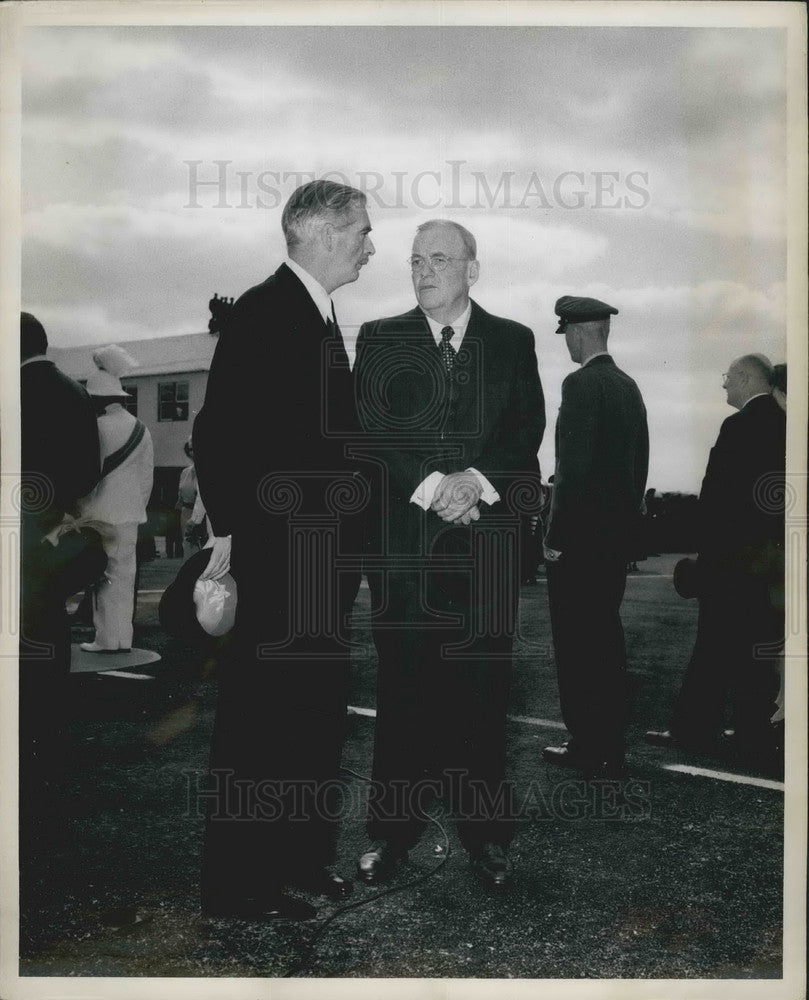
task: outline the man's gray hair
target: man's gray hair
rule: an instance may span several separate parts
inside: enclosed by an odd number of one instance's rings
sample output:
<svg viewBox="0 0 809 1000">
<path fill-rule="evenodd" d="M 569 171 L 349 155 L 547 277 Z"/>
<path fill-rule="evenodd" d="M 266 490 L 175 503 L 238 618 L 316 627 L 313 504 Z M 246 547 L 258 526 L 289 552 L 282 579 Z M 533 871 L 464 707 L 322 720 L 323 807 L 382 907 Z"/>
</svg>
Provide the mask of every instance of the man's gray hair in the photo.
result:
<svg viewBox="0 0 809 1000">
<path fill-rule="evenodd" d="M 773 367 L 769 359 L 764 354 L 749 354 L 740 357 L 733 363 L 736 368 L 740 369 L 755 380 L 765 385 L 769 385 L 772 374 Z"/>
<path fill-rule="evenodd" d="M 366 195 L 360 190 L 328 180 L 316 180 L 298 187 L 289 198 L 283 210 L 281 223 L 288 249 L 294 248 L 311 234 L 312 222 L 325 221 L 341 224 L 353 205 L 366 203 Z"/>
<path fill-rule="evenodd" d="M 445 227 L 454 230 L 462 239 L 469 260 L 476 260 L 477 247 L 475 238 L 471 232 L 463 226 L 453 221 L 444 219 L 434 219 L 421 224 L 416 229 L 417 234 L 421 233 L 426 230 L 436 227 Z"/>
</svg>

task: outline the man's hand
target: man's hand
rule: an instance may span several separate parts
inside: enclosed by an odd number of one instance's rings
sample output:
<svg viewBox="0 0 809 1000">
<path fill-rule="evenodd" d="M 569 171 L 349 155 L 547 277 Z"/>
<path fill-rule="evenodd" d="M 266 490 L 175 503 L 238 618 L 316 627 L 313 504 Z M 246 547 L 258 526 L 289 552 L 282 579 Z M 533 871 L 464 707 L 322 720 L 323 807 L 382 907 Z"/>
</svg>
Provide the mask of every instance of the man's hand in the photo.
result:
<svg viewBox="0 0 809 1000">
<path fill-rule="evenodd" d="M 544 557 L 547 562 L 558 562 L 562 554 L 562 551 L 553 549 L 543 545 Z"/>
<path fill-rule="evenodd" d="M 480 517 L 480 512 L 479 507 L 475 505 L 459 518 L 452 522 L 453 524 L 468 525 L 473 521 L 477 521 Z"/>
<path fill-rule="evenodd" d="M 200 580 L 212 579 L 217 580 L 226 574 L 230 569 L 231 536 L 219 536 L 212 539 L 207 547 L 211 547 L 212 551 L 207 568 L 199 575 Z"/>
<path fill-rule="evenodd" d="M 475 507 L 480 499 L 482 492 L 482 487 L 479 479 L 474 473 L 464 472 L 456 472 L 445 476 L 437 486 L 432 502 L 431 507 L 442 519 L 448 522 L 457 522 Z M 460 522 L 467 524 L 469 520 Z"/>
</svg>

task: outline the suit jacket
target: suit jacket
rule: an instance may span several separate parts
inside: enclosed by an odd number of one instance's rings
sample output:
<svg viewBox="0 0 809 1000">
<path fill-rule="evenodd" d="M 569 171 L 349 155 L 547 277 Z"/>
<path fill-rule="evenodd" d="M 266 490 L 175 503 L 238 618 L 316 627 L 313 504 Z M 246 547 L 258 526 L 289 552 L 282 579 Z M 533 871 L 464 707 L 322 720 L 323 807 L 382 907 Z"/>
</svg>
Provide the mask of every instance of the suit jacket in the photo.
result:
<svg viewBox="0 0 809 1000">
<path fill-rule="evenodd" d="M 148 428 L 143 438 L 132 453 L 119 465 L 102 478 L 93 491 L 81 500 L 79 505 L 82 516 L 104 521 L 110 524 L 143 523 L 147 520 L 146 506 L 153 486 L 154 461 L 152 440 Z M 98 418 L 98 423 L 102 462 L 127 442 L 138 420 L 120 405 L 112 407 Z"/>
<path fill-rule="evenodd" d="M 575 551 L 616 554 L 625 553 L 638 523 L 648 470 L 649 447 L 646 411 L 639 389 L 633 380 L 617 367 L 610 355 L 600 355 L 566 377 L 562 386 L 562 399 L 556 426 L 556 462 L 551 510 L 545 541 L 548 547 L 566 552 Z"/>
<path fill-rule="evenodd" d="M 769 542 L 783 543 L 784 521 L 784 487 L 786 440 L 786 415 L 770 395 L 762 395 L 752 399 L 740 410 L 725 419 L 716 442 L 711 451 L 701 489 L 699 504 L 699 556 L 728 556 L 750 547 L 757 548 Z"/>
<path fill-rule="evenodd" d="M 335 477 L 355 471 L 346 455 L 346 442 L 356 430 L 350 369 L 340 336 L 330 333 L 320 313 L 301 282 L 284 264 L 271 277 L 244 293 L 234 305 L 228 327 L 217 344 L 208 381 L 204 405 L 196 419 L 193 434 L 195 462 L 200 493 L 215 535 L 258 533 L 286 528 L 290 514 L 329 512 L 328 484 Z"/>
<path fill-rule="evenodd" d="M 99 441 L 96 417 L 93 405 L 85 389 L 60 371 L 50 360 L 42 359 L 21 366 L 21 462 L 24 493 L 31 501 L 31 509 L 22 512 L 43 534 L 60 521 L 64 512 L 73 512 L 77 500 L 89 492 L 97 482 L 100 474 Z"/>
<path fill-rule="evenodd" d="M 442 359 L 422 310 L 418 307 L 402 315 L 364 324 L 359 331 L 355 372 L 360 418 L 369 448 L 378 464 L 376 516 L 386 509 L 395 521 L 396 512 L 414 508 L 408 503 L 417 486 L 434 470 L 446 474 L 473 467 L 489 479 L 502 499 L 492 510 L 520 509 L 533 491 L 539 507 L 539 468 L 537 454 L 545 427 L 544 401 L 531 330 L 521 324 L 489 314 L 473 301 L 469 323 L 457 357 L 451 381 L 446 379 Z"/>
</svg>

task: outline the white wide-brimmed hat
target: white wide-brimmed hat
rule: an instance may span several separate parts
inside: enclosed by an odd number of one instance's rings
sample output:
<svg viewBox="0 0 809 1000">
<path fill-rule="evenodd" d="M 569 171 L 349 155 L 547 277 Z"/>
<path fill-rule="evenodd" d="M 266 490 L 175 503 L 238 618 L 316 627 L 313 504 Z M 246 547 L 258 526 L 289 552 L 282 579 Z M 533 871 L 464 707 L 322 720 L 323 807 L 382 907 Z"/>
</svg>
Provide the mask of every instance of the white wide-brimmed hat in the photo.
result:
<svg viewBox="0 0 809 1000">
<path fill-rule="evenodd" d="M 99 397 L 116 397 L 128 398 L 132 395 L 124 390 L 120 382 L 120 377 L 127 374 L 139 364 L 131 355 L 117 344 L 112 344 L 100 348 L 93 352 L 93 360 L 98 370 L 88 377 L 86 388 L 89 395 Z"/>
</svg>

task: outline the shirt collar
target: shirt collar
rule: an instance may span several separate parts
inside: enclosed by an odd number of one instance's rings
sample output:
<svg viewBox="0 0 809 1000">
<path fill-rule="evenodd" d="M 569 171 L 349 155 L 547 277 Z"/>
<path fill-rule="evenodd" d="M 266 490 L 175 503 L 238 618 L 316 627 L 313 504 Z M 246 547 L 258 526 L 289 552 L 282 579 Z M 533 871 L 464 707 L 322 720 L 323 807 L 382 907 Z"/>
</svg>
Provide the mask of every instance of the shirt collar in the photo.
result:
<svg viewBox="0 0 809 1000">
<path fill-rule="evenodd" d="M 770 395 L 770 393 L 762 392 L 763 393 L 758 393 L 750 397 L 745 403 L 742 408 L 746 407 L 752 400 L 760 397 L 761 396 L 765 396 Z"/>
<path fill-rule="evenodd" d="M 287 266 L 300 280 L 321 314 L 325 323 L 332 318 L 333 307 L 331 298 L 320 283 L 307 271 L 293 260 L 288 258 L 285 262 Z"/>
<path fill-rule="evenodd" d="M 609 355 L 609 351 L 605 350 L 592 355 L 583 363 L 582 368 L 588 364 L 595 358 Z"/>
<path fill-rule="evenodd" d="M 21 362 L 21 367 L 36 362 L 45 361 L 49 361 L 45 354 L 33 356 Z"/>
<path fill-rule="evenodd" d="M 453 335 L 449 342 L 454 345 L 460 345 L 465 335 L 471 314 L 471 299 L 467 305 L 463 313 L 451 324 L 440 324 L 424 313 L 430 329 L 437 346 L 441 344 L 441 331 L 446 326 L 451 326 L 453 330 Z"/>
</svg>

